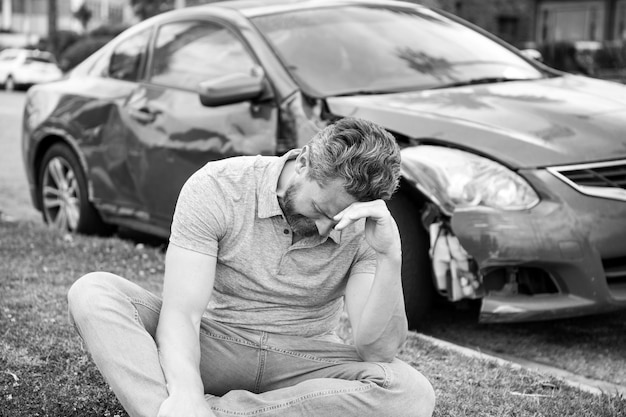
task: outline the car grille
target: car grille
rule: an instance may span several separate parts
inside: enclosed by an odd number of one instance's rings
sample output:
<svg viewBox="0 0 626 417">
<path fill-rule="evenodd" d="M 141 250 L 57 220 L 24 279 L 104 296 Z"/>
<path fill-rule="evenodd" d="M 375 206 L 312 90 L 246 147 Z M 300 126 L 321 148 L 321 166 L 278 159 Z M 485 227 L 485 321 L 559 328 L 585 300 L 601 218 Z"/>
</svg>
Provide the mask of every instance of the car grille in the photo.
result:
<svg viewBox="0 0 626 417">
<path fill-rule="evenodd" d="M 611 258 L 602 260 L 603 265 L 608 286 L 615 297 L 622 298 L 626 298 L 626 257 L 621 257 L 619 258 Z"/>
<path fill-rule="evenodd" d="M 589 195 L 626 201 L 626 160 L 621 160 L 590 164 L 586 164 L 547 168 L 551 173 L 583 193 Z"/>
<path fill-rule="evenodd" d="M 607 277 L 607 281 L 612 282 L 610 281 L 618 282 L 620 281 L 626 284 L 626 257 L 619 258 L 603 259 L 603 265 L 605 270 L 605 274 Z"/>
</svg>

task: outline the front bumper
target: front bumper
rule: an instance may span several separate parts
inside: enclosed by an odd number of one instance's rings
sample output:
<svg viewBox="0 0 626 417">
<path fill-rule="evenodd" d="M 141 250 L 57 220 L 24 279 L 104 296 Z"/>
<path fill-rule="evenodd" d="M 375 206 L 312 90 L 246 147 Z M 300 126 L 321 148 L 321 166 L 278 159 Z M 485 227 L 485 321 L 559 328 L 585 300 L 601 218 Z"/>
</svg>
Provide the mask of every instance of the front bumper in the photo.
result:
<svg viewBox="0 0 626 417">
<path fill-rule="evenodd" d="M 504 322 L 544 320 L 592 314 L 626 308 L 626 213 L 626 202 L 587 196 L 580 193 L 544 170 L 535 170 L 522 173 L 543 196 L 542 202 L 530 210 L 505 212 L 486 208 L 475 208 L 455 211 L 451 220 L 451 228 L 463 247 L 476 262 L 483 275 L 491 270 L 508 267 L 529 267 L 544 271 L 553 281 L 558 291 L 551 293 L 527 295 L 514 292 L 488 291 L 483 299 L 480 320 L 484 322 Z M 608 263 L 615 266 L 611 274 L 606 273 Z"/>
</svg>

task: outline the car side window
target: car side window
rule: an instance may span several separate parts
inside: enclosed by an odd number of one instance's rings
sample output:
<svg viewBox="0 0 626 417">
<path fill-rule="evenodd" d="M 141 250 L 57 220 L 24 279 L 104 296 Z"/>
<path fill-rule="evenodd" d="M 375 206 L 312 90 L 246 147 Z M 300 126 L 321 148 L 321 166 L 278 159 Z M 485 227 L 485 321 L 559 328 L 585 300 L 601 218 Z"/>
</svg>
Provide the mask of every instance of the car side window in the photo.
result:
<svg viewBox="0 0 626 417">
<path fill-rule="evenodd" d="M 141 71 L 144 64 L 147 51 L 147 46 L 150 35 L 150 30 L 145 30 L 123 41 L 115 47 L 110 59 L 108 69 L 108 76 L 111 78 L 128 81 L 137 81 L 141 76 Z"/>
<path fill-rule="evenodd" d="M 16 59 L 18 57 L 15 55 L 9 54 L 5 54 L 1 56 L 0 57 L 0 61 L 12 61 Z"/>
<path fill-rule="evenodd" d="M 162 85 L 195 91 L 201 82 L 221 76 L 238 72 L 246 72 L 254 66 L 255 62 L 242 42 L 228 29 L 218 24 L 204 21 L 183 21 L 166 24 L 159 28 L 156 39 L 150 75 L 150 82 Z"/>
</svg>

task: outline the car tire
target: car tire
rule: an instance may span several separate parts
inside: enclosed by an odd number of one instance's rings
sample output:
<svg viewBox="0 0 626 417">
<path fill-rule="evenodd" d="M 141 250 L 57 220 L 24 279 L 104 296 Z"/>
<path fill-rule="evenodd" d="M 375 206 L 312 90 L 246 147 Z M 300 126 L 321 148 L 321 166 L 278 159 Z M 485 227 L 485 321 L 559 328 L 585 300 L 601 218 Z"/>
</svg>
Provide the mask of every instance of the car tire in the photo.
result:
<svg viewBox="0 0 626 417">
<path fill-rule="evenodd" d="M 436 295 L 433 284 L 431 263 L 429 253 L 429 237 L 421 221 L 420 212 L 416 203 L 408 194 L 398 191 L 387 204 L 389 209 L 397 224 L 400 232 L 402 251 L 402 283 L 404 295 L 405 307 L 410 329 L 417 329 L 421 327 L 431 308 L 434 299 Z"/>
<path fill-rule="evenodd" d="M 16 85 L 14 80 L 12 76 L 9 75 L 6 79 L 4 85 L 5 90 L 9 92 L 15 91 L 17 86 Z"/>
<path fill-rule="evenodd" d="M 50 147 L 46 152 L 42 160 L 39 179 L 39 194 L 44 222 L 59 230 L 85 234 L 110 234 L 111 226 L 103 222 L 98 212 L 89 200 L 86 178 L 77 157 L 70 147 L 60 142 Z"/>
</svg>

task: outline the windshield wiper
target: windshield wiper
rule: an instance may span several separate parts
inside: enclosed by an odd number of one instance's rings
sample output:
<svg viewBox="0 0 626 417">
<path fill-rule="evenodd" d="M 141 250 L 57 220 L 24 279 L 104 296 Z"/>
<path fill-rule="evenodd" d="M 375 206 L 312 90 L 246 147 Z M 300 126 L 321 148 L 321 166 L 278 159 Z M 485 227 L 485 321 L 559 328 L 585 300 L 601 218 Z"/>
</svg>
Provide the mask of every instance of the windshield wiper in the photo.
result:
<svg viewBox="0 0 626 417">
<path fill-rule="evenodd" d="M 388 94 L 393 93 L 393 91 L 383 90 L 358 90 L 356 91 L 352 91 L 344 93 L 335 94 L 334 96 L 337 97 L 347 96 L 366 95 L 375 95 Z"/>
<path fill-rule="evenodd" d="M 357 90 L 335 94 L 332 96 L 339 97 L 345 96 L 368 95 L 372 95 L 393 94 L 397 93 L 410 92 L 415 90 L 407 87 L 399 87 L 397 88 L 392 88 L 376 90 Z"/>
<path fill-rule="evenodd" d="M 439 89 L 456 87 L 476 85 L 485 84 L 497 83 L 519 81 L 527 81 L 531 79 L 527 78 L 519 78 L 497 77 L 485 77 L 481 78 L 476 78 L 463 81 L 455 82 L 431 88 L 434 89 Z"/>
</svg>

